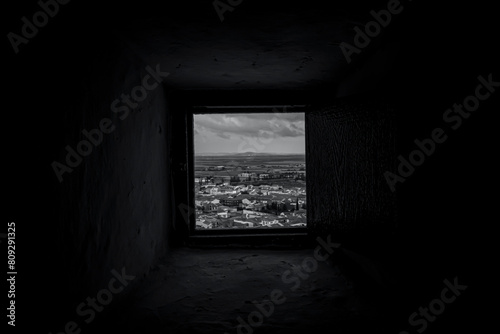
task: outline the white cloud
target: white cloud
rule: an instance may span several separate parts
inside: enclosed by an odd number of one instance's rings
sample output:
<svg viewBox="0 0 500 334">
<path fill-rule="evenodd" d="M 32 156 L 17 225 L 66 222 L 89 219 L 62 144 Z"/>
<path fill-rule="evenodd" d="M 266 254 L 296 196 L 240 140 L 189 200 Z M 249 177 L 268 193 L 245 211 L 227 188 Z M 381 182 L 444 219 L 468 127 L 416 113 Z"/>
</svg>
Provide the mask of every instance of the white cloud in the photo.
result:
<svg viewBox="0 0 500 334">
<path fill-rule="evenodd" d="M 295 152 L 296 153 L 304 152 L 305 128 L 304 113 L 253 113 L 251 114 L 198 114 L 194 115 L 194 123 L 195 147 L 198 152 L 237 152 L 237 147 L 242 147 L 241 143 L 247 141 L 253 143 L 258 143 L 258 151 L 266 152 L 285 153 Z"/>
</svg>

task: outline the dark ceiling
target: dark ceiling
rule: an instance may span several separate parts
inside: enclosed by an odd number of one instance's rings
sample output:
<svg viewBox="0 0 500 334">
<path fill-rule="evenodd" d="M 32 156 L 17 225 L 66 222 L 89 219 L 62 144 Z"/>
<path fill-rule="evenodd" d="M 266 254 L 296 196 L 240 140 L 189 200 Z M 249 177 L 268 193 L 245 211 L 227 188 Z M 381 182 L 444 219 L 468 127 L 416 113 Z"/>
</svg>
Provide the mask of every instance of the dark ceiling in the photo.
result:
<svg viewBox="0 0 500 334">
<path fill-rule="evenodd" d="M 354 26 L 364 24 L 370 9 L 368 6 L 346 6 L 340 2 L 335 6 L 328 2 L 317 4 L 307 3 L 244 1 L 231 11 L 226 11 L 222 23 L 211 1 L 196 1 L 188 4 L 176 4 L 165 6 L 165 10 L 144 17 L 136 16 L 128 29 L 114 28 L 114 35 L 148 63 L 159 64 L 171 73 L 166 83 L 174 87 L 184 89 L 304 89 L 337 83 L 345 78 L 348 67 L 339 45 L 343 40 L 352 43 Z"/>
<path fill-rule="evenodd" d="M 497 40 L 493 36 L 497 28 L 495 11 L 482 7 L 476 0 L 474 7 L 464 3 L 443 3 L 438 7 L 435 2 L 402 0 L 403 12 L 393 18 L 389 26 L 383 29 L 359 55 L 354 55 L 352 63 L 348 64 L 339 46 L 341 42 L 354 43 L 354 27 L 363 28 L 372 18 L 369 11 L 384 10 L 390 1 L 278 1 L 244 0 L 231 11 L 225 12 L 222 23 L 214 7 L 214 0 L 170 1 L 111 1 L 104 3 L 90 0 L 83 2 L 71 2 L 61 7 L 58 13 L 16 56 L 8 44 L 9 69 L 21 82 L 24 78 L 15 74 L 21 72 L 41 74 L 32 76 L 33 84 L 43 87 L 47 77 L 52 79 L 51 88 L 65 89 L 69 74 L 74 78 L 87 77 L 90 70 L 94 76 L 114 76 L 108 64 L 120 57 L 138 57 L 148 64 L 161 64 L 161 68 L 171 74 L 166 82 L 171 87 L 178 89 L 211 89 L 238 90 L 252 89 L 315 90 L 319 87 L 331 91 L 333 98 L 375 88 L 396 97 L 406 93 L 409 86 L 420 82 L 416 88 L 440 93 L 449 86 L 450 93 L 459 94 L 450 84 L 463 87 L 480 73 L 492 71 L 491 64 L 498 62 Z M 22 16 L 29 16 L 40 9 L 37 2 L 10 3 L 5 20 L 8 31 L 20 32 Z"/>
</svg>

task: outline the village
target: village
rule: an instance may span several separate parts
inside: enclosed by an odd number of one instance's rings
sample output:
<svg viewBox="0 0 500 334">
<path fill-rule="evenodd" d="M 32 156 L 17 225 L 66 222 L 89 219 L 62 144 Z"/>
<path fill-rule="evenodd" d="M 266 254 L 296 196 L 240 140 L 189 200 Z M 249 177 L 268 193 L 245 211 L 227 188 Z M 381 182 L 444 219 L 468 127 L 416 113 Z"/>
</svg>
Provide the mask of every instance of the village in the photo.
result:
<svg viewBox="0 0 500 334">
<path fill-rule="evenodd" d="M 306 227 L 306 201 L 305 170 L 301 164 L 284 170 L 270 172 L 269 170 L 261 173 L 246 171 L 231 175 L 212 176 L 199 172 L 195 180 L 196 229 L 230 228 L 283 228 Z M 225 171 L 225 166 L 215 166 L 203 171 Z"/>
</svg>

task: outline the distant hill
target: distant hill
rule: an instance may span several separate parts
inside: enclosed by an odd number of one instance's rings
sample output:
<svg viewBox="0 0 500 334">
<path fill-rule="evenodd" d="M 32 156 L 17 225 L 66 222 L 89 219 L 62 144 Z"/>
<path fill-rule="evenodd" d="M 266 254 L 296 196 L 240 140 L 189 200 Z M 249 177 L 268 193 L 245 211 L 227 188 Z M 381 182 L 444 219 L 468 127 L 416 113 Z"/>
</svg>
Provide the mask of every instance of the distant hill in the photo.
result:
<svg viewBox="0 0 500 334">
<path fill-rule="evenodd" d="M 266 153 L 248 152 L 245 152 L 241 153 L 236 153 L 232 155 L 241 156 L 265 156 L 276 155 L 278 154 L 270 153 Z"/>
</svg>

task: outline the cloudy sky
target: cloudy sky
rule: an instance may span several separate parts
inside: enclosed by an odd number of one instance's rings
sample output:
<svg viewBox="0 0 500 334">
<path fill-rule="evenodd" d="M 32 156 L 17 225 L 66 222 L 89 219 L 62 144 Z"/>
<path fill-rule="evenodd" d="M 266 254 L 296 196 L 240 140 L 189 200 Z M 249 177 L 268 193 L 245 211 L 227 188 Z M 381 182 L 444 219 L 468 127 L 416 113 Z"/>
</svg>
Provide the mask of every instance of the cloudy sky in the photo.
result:
<svg viewBox="0 0 500 334">
<path fill-rule="evenodd" d="M 251 114 L 194 114 L 194 132 L 195 154 L 214 153 L 241 153 L 246 152 L 292 154 L 305 154 L 305 128 L 304 113 L 253 113 Z"/>
</svg>

